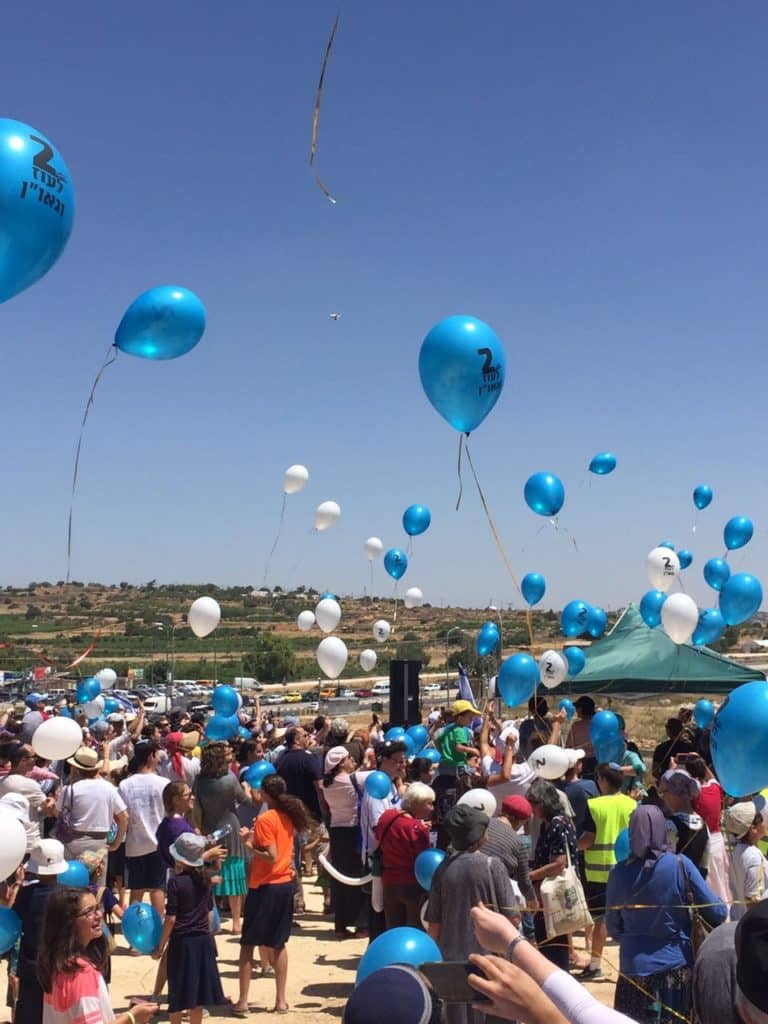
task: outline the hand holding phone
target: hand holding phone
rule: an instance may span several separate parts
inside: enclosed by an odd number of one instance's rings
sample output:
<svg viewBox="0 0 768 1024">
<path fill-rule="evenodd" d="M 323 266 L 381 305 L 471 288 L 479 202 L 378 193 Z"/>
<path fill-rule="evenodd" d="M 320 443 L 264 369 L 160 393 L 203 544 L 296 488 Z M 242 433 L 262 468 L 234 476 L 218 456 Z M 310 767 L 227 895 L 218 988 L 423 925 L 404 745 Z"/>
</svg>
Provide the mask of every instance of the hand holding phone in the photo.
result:
<svg viewBox="0 0 768 1024">
<path fill-rule="evenodd" d="M 468 975 L 473 973 L 482 975 L 480 969 L 468 961 L 438 961 L 424 963 L 419 966 L 419 970 L 425 977 L 433 991 L 443 1002 L 465 1004 L 490 1001 L 468 983 Z"/>
</svg>

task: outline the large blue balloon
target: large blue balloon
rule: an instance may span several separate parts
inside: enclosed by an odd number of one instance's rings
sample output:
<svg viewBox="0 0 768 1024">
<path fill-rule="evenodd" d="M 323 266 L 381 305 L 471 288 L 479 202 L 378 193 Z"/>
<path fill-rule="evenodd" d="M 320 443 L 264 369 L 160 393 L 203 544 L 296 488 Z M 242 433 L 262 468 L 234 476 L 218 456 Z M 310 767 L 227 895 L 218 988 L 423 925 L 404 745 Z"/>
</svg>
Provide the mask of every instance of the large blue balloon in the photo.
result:
<svg viewBox="0 0 768 1024">
<path fill-rule="evenodd" d="M 590 606 L 588 610 L 587 619 L 587 631 L 591 637 L 596 639 L 604 634 L 607 624 L 607 613 L 600 607 Z"/>
<path fill-rule="evenodd" d="M 718 609 L 708 608 L 700 611 L 697 626 L 690 641 L 697 646 L 710 644 L 718 639 L 724 630 L 726 625 L 722 615 Z"/>
<path fill-rule="evenodd" d="M 84 864 L 76 860 L 69 860 L 65 871 L 57 875 L 57 883 L 61 886 L 73 888 L 84 888 L 88 886 L 90 882 L 90 878 L 88 870 Z"/>
<path fill-rule="evenodd" d="M 482 627 L 476 638 L 476 649 L 478 656 L 486 656 L 491 654 L 498 647 L 500 640 L 500 636 L 498 628 L 494 622 L 486 622 Z"/>
<path fill-rule="evenodd" d="M 625 742 L 622 735 L 618 734 L 593 743 L 594 752 L 598 763 L 612 763 L 621 764 L 625 749 Z"/>
<path fill-rule="evenodd" d="M 719 608 L 724 620 L 727 625 L 737 625 L 750 619 L 760 608 L 763 596 L 762 586 L 756 577 L 747 573 L 738 573 L 731 576 L 721 590 L 719 600 Z"/>
<path fill-rule="evenodd" d="M 428 742 L 429 736 L 428 730 L 421 724 L 417 724 L 408 728 L 406 735 L 413 741 L 416 751 L 421 751 L 424 746 Z"/>
<path fill-rule="evenodd" d="M 715 715 L 715 710 L 714 705 L 710 700 L 704 699 L 700 699 L 694 707 L 693 714 L 693 718 L 696 725 L 702 729 L 707 729 L 712 725 Z"/>
<path fill-rule="evenodd" d="M 231 686 L 224 684 L 215 687 L 211 701 L 214 710 L 217 715 L 227 718 L 236 714 L 240 705 L 240 700 L 236 690 Z"/>
<path fill-rule="evenodd" d="M 730 577 L 731 571 L 729 564 L 723 558 L 712 558 L 707 561 L 703 568 L 703 575 L 706 582 L 713 590 L 720 591 Z"/>
<path fill-rule="evenodd" d="M 148 903 L 132 903 L 126 910 L 122 919 L 123 934 L 126 940 L 133 949 L 144 954 L 151 954 L 158 946 L 162 930 L 162 919 L 156 910 Z"/>
<path fill-rule="evenodd" d="M 432 882 L 435 873 L 440 865 L 445 859 L 446 855 L 444 851 L 440 849 L 427 849 L 418 854 L 414 863 L 414 874 L 419 885 L 428 892 L 431 888 Z"/>
<path fill-rule="evenodd" d="M 22 926 L 21 920 L 16 912 L 10 908 L 4 906 L 0 906 L 0 954 L 4 954 L 9 950 L 14 947 L 21 934 Z"/>
<path fill-rule="evenodd" d="M 527 653 L 520 652 L 504 660 L 501 664 L 497 679 L 497 689 L 505 703 L 511 708 L 524 703 L 533 695 L 540 678 L 538 663 Z"/>
<path fill-rule="evenodd" d="M 407 927 L 399 927 L 385 931 L 369 944 L 359 963 L 356 979 L 357 985 L 376 970 L 395 964 L 405 964 L 417 967 L 423 962 L 442 961 L 442 955 L 439 947 L 429 935 L 419 928 Z"/>
<path fill-rule="evenodd" d="M 229 740 L 235 735 L 239 726 L 239 722 L 235 718 L 227 716 L 215 715 L 207 720 L 205 727 L 205 733 L 207 740 L 215 742 Z"/>
<path fill-rule="evenodd" d="M 613 712 L 606 710 L 598 711 L 593 717 L 590 724 L 590 741 L 595 745 L 618 736 L 620 732 L 620 725 L 617 717 Z"/>
<path fill-rule="evenodd" d="M 617 862 L 620 863 L 629 859 L 631 852 L 629 830 L 628 827 L 622 830 L 617 837 L 614 847 L 614 852 Z"/>
<path fill-rule="evenodd" d="M 556 476 L 547 472 L 538 472 L 529 477 L 524 486 L 524 498 L 529 507 L 536 513 L 545 517 L 551 517 L 557 515 L 563 505 L 565 498 L 565 491 L 561 480 Z"/>
<path fill-rule="evenodd" d="M 697 509 L 702 510 L 708 506 L 711 502 L 713 497 L 713 492 L 711 487 L 705 484 L 695 487 L 693 494 L 693 501 Z"/>
<path fill-rule="evenodd" d="M 76 694 L 75 699 L 77 704 L 83 704 L 88 703 L 96 699 L 101 694 L 101 683 L 94 677 L 87 677 L 77 683 L 76 690 Z"/>
<path fill-rule="evenodd" d="M 736 550 L 746 545 L 753 536 L 753 523 L 747 516 L 737 516 L 731 518 L 725 525 L 723 533 L 725 545 L 728 550 Z"/>
<path fill-rule="evenodd" d="M 253 789 L 260 789 L 265 778 L 270 775 L 275 774 L 276 770 L 274 765 L 270 762 L 263 760 L 252 764 L 245 773 L 243 777 L 245 782 Z"/>
<path fill-rule="evenodd" d="M 396 581 L 402 578 L 406 571 L 408 566 L 408 559 L 406 554 L 401 550 L 393 548 L 388 550 L 384 557 L 384 567 L 387 573 Z"/>
<path fill-rule="evenodd" d="M 558 710 L 564 710 L 568 721 L 572 720 L 576 713 L 575 705 L 567 697 L 560 700 L 558 706 Z"/>
<path fill-rule="evenodd" d="M 441 416 L 456 430 L 467 434 L 479 426 L 497 402 L 504 384 L 506 360 L 502 345 L 490 326 L 475 317 L 460 315 L 444 319 L 431 329 L 422 344 L 419 356 L 419 370 L 422 386 L 429 400 Z"/>
<path fill-rule="evenodd" d="M 104 700 L 104 716 L 111 714 L 120 712 L 121 707 L 120 703 L 115 698 L 105 697 Z"/>
<path fill-rule="evenodd" d="M 422 534 L 429 528 L 431 521 L 431 513 L 428 507 L 418 504 L 410 505 L 405 511 L 402 519 L 404 531 L 410 536 L 416 536 Z"/>
<path fill-rule="evenodd" d="M 606 475 L 612 472 L 616 467 L 617 460 L 615 455 L 608 452 L 596 454 L 592 459 L 589 465 L 589 471 L 597 475 Z"/>
<path fill-rule="evenodd" d="M 722 786 L 729 795 L 739 797 L 755 793 L 768 786 L 768 745 L 765 738 L 768 733 L 768 683 L 764 681 L 754 681 L 739 686 L 730 693 L 718 710 L 713 723 L 711 737 L 711 750 L 715 771 Z"/>
<path fill-rule="evenodd" d="M 47 273 L 59 258 L 70 236 L 74 213 L 74 194 L 70 181 L 70 173 L 61 155 L 52 143 L 35 128 L 16 120 L 0 118 L 0 304 L 32 285 Z"/>
<path fill-rule="evenodd" d="M 661 608 L 668 595 L 660 590 L 652 590 L 645 593 L 640 601 L 639 610 L 644 622 L 651 628 L 659 627 L 661 620 Z"/>
<path fill-rule="evenodd" d="M 440 752 L 434 748 L 429 747 L 421 750 L 418 755 L 420 757 L 430 761 L 433 764 L 437 764 L 440 762 L 441 758 Z"/>
<path fill-rule="evenodd" d="M 564 607 L 561 613 L 561 631 L 567 637 L 577 637 L 582 635 L 587 629 L 587 623 L 590 607 L 586 602 L 578 600 L 573 600 Z"/>
<path fill-rule="evenodd" d="M 115 345 L 126 353 L 150 360 L 163 360 L 176 358 L 187 353 L 198 344 L 206 327 L 206 311 L 200 299 L 192 292 L 185 288 L 173 285 L 166 285 L 153 288 L 139 295 L 127 309 L 118 327 L 115 337 Z"/>
<path fill-rule="evenodd" d="M 403 726 L 393 726 L 386 731 L 384 738 L 387 742 L 393 741 L 402 741 L 407 732 Z"/>
<path fill-rule="evenodd" d="M 367 775 L 364 785 L 366 793 L 374 799 L 384 799 L 391 793 L 392 785 L 390 777 L 382 771 L 376 770 Z"/>
<path fill-rule="evenodd" d="M 680 549 L 677 553 L 681 571 L 682 570 L 686 569 L 693 563 L 693 556 L 692 552 L 686 549 Z"/>
<path fill-rule="evenodd" d="M 581 672 L 585 665 L 586 659 L 584 652 L 581 648 L 573 646 L 567 647 L 562 651 L 568 665 L 568 676 L 575 677 Z"/>
<path fill-rule="evenodd" d="M 538 603 L 544 595 L 546 590 L 546 582 L 543 575 L 537 572 L 533 572 L 525 575 L 522 580 L 521 585 L 521 590 L 523 597 L 528 604 L 532 606 Z"/>
</svg>

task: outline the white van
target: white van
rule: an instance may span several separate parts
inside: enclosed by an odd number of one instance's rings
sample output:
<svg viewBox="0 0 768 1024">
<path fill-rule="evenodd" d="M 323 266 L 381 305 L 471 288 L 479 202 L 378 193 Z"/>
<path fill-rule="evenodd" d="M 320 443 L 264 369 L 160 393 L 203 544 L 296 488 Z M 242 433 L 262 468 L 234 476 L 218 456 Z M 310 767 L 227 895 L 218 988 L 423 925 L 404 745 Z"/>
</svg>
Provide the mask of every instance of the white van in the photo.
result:
<svg viewBox="0 0 768 1024">
<path fill-rule="evenodd" d="M 144 708 L 146 713 L 151 714 L 168 714 L 171 709 L 171 700 L 164 696 L 148 697 L 144 702 Z"/>
<path fill-rule="evenodd" d="M 376 682 L 372 688 L 372 694 L 376 696 L 385 696 L 390 694 L 390 684 L 388 680 L 381 680 Z"/>
</svg>

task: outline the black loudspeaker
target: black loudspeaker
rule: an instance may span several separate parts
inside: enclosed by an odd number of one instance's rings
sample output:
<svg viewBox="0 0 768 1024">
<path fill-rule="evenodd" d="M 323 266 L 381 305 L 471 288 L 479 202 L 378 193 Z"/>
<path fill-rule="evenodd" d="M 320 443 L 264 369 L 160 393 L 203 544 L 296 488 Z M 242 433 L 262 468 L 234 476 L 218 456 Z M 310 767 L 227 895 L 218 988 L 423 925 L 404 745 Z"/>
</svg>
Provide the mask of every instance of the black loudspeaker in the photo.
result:
<svg viewBox="0 0 768 1024">
<path fill-rule="evenodd" d="M 410 726 L 421 723 L 419 691 L 419 673 L 422 666 L 421 661 L 401 660 L 391 660 L 390 666 L 389 722 L 393 725 L 402 726 Z"/>
</svg>

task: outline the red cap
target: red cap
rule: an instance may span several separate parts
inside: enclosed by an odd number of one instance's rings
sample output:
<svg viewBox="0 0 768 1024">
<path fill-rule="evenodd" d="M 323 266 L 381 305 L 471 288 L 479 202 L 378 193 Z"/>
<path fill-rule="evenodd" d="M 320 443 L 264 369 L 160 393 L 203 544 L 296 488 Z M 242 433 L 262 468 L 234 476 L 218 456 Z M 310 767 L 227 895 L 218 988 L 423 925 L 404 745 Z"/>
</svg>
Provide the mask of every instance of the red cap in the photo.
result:
<svg viewBox="0 0 768 1024">
<path fill-rule="evenodd" d="M 503 814 L 511 818 L 522 820 L 528 820 L 532 817 L 533 813 L 531 805 L 525 797 L 520 795 L 512 795 L 507 797 L 503 800 L 501 809 Z"/>
</svg>

